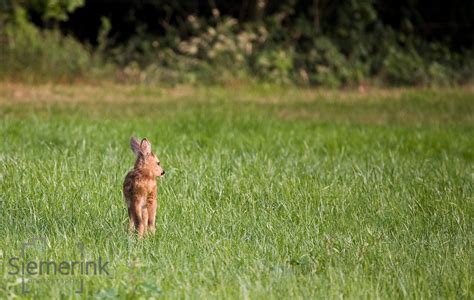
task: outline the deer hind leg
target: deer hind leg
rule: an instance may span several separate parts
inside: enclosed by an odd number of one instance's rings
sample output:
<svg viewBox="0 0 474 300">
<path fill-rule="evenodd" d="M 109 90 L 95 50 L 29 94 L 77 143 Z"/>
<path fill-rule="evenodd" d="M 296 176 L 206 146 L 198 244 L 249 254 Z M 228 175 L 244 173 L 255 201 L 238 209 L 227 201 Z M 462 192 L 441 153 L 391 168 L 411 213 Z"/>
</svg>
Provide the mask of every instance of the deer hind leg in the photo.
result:
<svg viewBox="0 0 474 300">
<path fill-rule="evenodd" d="M 129 225 L 129 232 L 132 233 L 136 230 L 137 219 L 133 210 L 131 207 L 128 207 Z"/>
<path fill-rule="evenodd" d="M 155 224 L 156 213 L 157 203 L 156 201 L 152 201 L 151 203 L 149 202 L 147 207 L 148 211 L 148 227 L 151 233 L 154 234 L 156 229 Z"/>
<path fill-rule="evenodd" d="M 148 225 L 149 216 L 148 211 L 146 207 L 143 207 L 142 210 L 142 219 L 144 227 L 144 232 L 142 232 L 146 234 Z"/>
<path fill-rule="evenodd" d="M 144 214 L 143 212 L 147 210 L 143 208 L 143 202 L 141 201 L 136 201 L 133 206 L 133 208 L 135 215 L 136 219 L 135 220 L 135 225 L 137 229 L 139 237 L 142 237 L 146 229 L 146 224 L 144 219 L 146 218 L 146 222 L 148 219 L 148 213 Z"/>
</svg>

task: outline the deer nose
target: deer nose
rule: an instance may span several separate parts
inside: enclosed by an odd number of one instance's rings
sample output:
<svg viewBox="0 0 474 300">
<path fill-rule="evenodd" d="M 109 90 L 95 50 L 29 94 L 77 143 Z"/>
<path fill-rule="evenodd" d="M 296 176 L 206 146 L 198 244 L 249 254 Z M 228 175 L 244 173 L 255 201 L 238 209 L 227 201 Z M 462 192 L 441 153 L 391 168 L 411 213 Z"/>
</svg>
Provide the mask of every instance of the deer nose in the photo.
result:
<svg viewBox="0 0 474 300">
<path fill-rule="evenodd" d="M 164 170 L 161 172 L 161 176 L 165 175 L 165 171 Z"/>
</svg>

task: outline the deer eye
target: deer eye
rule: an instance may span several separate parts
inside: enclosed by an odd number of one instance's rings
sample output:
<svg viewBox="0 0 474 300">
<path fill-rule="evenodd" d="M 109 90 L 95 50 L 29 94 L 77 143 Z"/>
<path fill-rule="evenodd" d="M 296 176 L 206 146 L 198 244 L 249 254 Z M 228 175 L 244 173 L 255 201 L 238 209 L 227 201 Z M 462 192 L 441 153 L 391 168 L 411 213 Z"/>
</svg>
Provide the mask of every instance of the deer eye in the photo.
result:
<svg viewBox="0 0 474 300">
<path fill-rule="evenodd" d="M 157 165 L 160 166 L 160 162 L 158 160 Z"/>
</svg>

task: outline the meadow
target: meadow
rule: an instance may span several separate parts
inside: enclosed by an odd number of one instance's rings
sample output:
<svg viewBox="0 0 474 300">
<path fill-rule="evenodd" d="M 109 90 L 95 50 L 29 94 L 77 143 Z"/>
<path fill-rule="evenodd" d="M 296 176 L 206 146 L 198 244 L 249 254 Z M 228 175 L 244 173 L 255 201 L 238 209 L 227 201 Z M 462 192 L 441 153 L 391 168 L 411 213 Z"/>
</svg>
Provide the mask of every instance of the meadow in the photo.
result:
<svg viewBox="0 0 474 300">
<path fill-rule="evenodd" d="M 0 83 L 0 298 L 110 298 L 221 299 L 448 298 L 473 299 L 474 91 L 471 87 L 449 88 L 371 89 L 367 91 L 302 89 L 263 85 L 234 85 L 215 87 L 167 87 L 123 86 L 111 84 L 35 85 Z M 167 174 L 158 183 L 157 233 L 142 240 L 128 234 L 126 206 L 121 191 L 123 178 L 135 161 L 128 142 L 132 135 L 149 139 Z M 45 237 L 43 247 L 27 249 L 27 259 L 63 261 L 80 258 L 77 243 L 83 243 L 85 259 L 107 258 L 110 275 L 27 275 L 30 294 L 22 294 L 20 276 L 10 275 L 10 258 L 20 256 L 24 243 L 35 237 Z M 73 293 L 81 279 L 84 287 L 81 294 Z"/>
</svg>

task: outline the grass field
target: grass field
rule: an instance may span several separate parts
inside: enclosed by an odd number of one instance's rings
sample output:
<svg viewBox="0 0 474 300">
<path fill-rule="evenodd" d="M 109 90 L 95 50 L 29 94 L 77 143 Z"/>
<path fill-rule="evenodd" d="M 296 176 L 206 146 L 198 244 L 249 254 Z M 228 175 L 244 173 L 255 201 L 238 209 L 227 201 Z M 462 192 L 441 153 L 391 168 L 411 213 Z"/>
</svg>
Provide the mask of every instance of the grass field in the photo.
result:
<svg viewBox="0 0 474 300">
<path fill-rule="evenodd" d="M 289 298 L 473 298 L 474 90 L 468 87 L 453 89 L 371 90 L 367 92 L 303 90 L 270 86 L 253 86 L 152 88 L 114 85 L 36 86 L 2 83 L 0 87 L 0 213 L 0 298 L 13 297 L 142 298 Z M 159 179 L 157 229 L 156 236 L 140 240 L 127 234 L 127 213 L 121 190 L 124 175 L 132 166 L 134 157 L 128 145 L 131 135 L 149 138 L 166 171 L 165 179 Z M 86 259 L 93 260 L 101 256 L 109 261 L 109 275 L 27 275 L 30 294 L 22 294 L 20 276 L 11 275 L 10 258 L 20 256 L 23 244 L 35 237 L 46 237 L 46 246 L 29 248 L 23 259 L 65 261 L 80 258 L 77 243 L 84 243 Z M 72 293 L 81 279 L 84 283 L 82 295 Z"/>
</svg>

